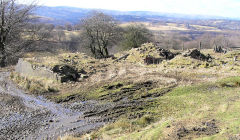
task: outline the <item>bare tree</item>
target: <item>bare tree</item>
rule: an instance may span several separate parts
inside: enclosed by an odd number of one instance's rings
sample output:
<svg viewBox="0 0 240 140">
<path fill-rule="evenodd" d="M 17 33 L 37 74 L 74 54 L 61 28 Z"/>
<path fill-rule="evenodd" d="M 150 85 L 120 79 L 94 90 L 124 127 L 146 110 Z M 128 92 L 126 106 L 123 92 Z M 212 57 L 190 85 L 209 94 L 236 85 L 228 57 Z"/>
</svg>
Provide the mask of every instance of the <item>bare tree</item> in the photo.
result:
<svg viewBox="0 0 240 140">
<path fill-rule="evenodd" d="M 229 39 L 227 39 L 229 38 L 223 35 L 219 35 L 214 38 L 213 39 L 213 45 L 216 46 L 221 46 L 225 48 L 229 48 L 231 45 L 232 47 L 232 45 Z"/>
<path fill-rule="evenodd" d="M 62 30 L 57 30 L 56 33 L 57 38 L 59 42 L 64 41 L 66 37 L 65 32 Z"/>
<path fill-rule="evenodd" d="M 105 58 L 109 56 L 108 48 L 117 36 L 118 34 L 118 23 L 113 18 L 113 17 L 98 12 L 94 12 L 90 17 L 82 20 L 82 22 L 83 32 L 87 41 L 84 45 L 91 49 L 92 54 L 97 58 Z"/>
<path fill-rule="evenodd" d="M 6 62 L 7 56 L 10 56 L 22 49 L 22 47 L 30 43 L 31 42 L 20 42 L 18 41 L 23 40 L 23 36 L 22 36 L 26 30 L 25 29 L 25 28 L 30 20 L 31 19 L 32 11 L 35 7 L 35 4 L 25 5 L 17 4 L 16 1 L 18 0 L 0 0 L 0 67 L 2 67 L 6 66 Z"/>
</svg>

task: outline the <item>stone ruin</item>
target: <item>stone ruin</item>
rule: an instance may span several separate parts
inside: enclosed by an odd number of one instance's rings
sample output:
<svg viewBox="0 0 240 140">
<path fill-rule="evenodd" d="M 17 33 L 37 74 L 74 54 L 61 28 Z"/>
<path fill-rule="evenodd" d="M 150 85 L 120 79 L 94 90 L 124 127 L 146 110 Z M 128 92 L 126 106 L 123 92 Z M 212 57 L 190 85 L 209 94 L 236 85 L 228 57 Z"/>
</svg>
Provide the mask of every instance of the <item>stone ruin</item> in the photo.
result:
<svg viewBox="0 0 240 140">
<path fill-rule="evenodd" d="M 203 54 L 197 49 L 193 49 L 191 50 L 186 51 L 188 52 L 183 53 L 183 56 L 186 57 L 191 57 L 191 58 L 203 61 L 208 61 L 208 62 L 212 60 L 212 57 L 208 54 L 207 56 Z"/>
<path fill-rule="evenodd" d="M 149 56 L 146 56 L 145 60 L 144 58 L 144 63 L 148 65 L 153 64 L 158 64 L 163 60 L 160 58 L 156 58 L 152 56 L 148 55 Z"/>
<path fill-rule="evenodd" d="M 159 58 L 157 58 L 150 55 L 146 56 L 144 60 L 144 63 L 148 65 L 153 64 L 158 64 L 162 62 L 164 60 L 169 60 L 173 59 L 177 54 L 178 56 L 178 53 L 173 53 L 166 49 L 159 48 L 158 50 L 159 52 L 159 56 L 162 56 Z M 187 51 L 182 54 L 185 57 L 191 57 L 191 58 L 203 61 L 206 61 L 211 62 L 213 58 L 208 54 L 209 55 L 205 55 L 201 53 L 198 49 L 192 49 Z"/>
<path fill-rule="evenodd" d="M 164 60 L 164 59 L 166 60 L 170 60 L 174 58 L 177 54 L 172 53 L 170 50 L 160 48 L 157 50 L 159 53 L 160 58 L 157 58 L 149 55 L 145 57 L 144 62 L 144 63 L 148 65 L 151 64 L 158 64 Z"/>
<path fill-rule="evenodd" d="M 15 68 L 15 71 L 21 75 L 23 77 L 39 77 L 48 79 L 59 82 L 63 83 L 64 82 L 72 81 L 76 81 L 81 77 L 87 73 L 83 70 L 82 70 L 79 72 L 75 69 L 69 65 L 64 64 L 60 65 L 57 65 L 52 68 L 45 67 L 32 64 L 29 62 L 25 60 L 20 58 Z"/>
<path fill-rule="evenodd" d="M 164 60 L 170 60 L 174 58 L 177 54 L 172 53 L 171 51 L 166 49 L 158 48 L 157 50 L 159 53 L 159 58 L 149 55 L 145 57 L 144 62 L 144 63 L 148 65 L 153 64 L 158 64 Z"/>
</svg>

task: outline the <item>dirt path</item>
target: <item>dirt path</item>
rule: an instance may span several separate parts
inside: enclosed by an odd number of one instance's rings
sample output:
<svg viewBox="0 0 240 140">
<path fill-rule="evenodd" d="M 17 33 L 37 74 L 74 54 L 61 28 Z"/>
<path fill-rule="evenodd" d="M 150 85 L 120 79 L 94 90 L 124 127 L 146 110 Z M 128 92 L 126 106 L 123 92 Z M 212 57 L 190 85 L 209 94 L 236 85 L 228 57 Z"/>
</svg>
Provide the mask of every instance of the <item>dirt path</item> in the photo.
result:
<svg viewBox="0 0 240 140">
<path fill-rule="evenodd" d="M 37 97 L 27 94 L 22 90 L 16 87 L 12 82 L 8 80 L 9 72 L 1 72 L 0 75 L 0 115 L 1 118 L 0 123 L 0 139 L 40 139 L 38 140 L 47 139 L 56 139 L 58 136 L 66 134 L 80 134 L 91 130 L 104 124 L 101 122 L 96 123 L 90 120 L 94 118 L 83 119 L 83 113 L 76 110 L 65 107 L 63 105 L 54 103 L 47 100 L 42 97 Z M 83 105 L 85 103 L 78 103 Z"/>
</svg>

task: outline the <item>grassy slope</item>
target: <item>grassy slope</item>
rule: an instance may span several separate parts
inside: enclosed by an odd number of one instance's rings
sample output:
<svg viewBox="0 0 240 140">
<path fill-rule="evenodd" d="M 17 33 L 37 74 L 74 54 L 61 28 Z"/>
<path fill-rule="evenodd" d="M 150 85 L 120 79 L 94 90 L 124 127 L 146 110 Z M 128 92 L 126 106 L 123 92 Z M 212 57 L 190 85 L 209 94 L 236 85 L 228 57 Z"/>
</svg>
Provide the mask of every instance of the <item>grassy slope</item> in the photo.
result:
<svg viewBox="0 0 240 140">
<path fill-rule="evenodd" d="M 152 98 L 142 98 L 144 102 L 139 110 L 138 106 L 131 110 L 131 107 L 120 111 L 125 111 L 125 115 L 122 115 L 119 120 L 112 124 L 107 125 L 98 131 L 92 133 L 90 137 L 108 139 L 175 139 L 180 126 L 185 126 L 189 128 L 199 125 L 203 122 L 214 119 L 220 131 L 213 135 L 202 134 L 198 135 L 190 133 L 187 137 L 194 138 L 219 139 L 227 139 L 234 136 L 240 132 L 239 124 L 240 122 L 238 110 L 240 106 L 239 100 L 240 94 L 239 89 L 240 77 L 236 77 L 240 71 L 239 63 L 233 61 L 233 56 L 240 56 L 240 51 L 235 51 L 224 54 L 216 54 L 209 50 L 203 50 L 204 53 L 210 53 L 215 59 L 211 62 L 204 62 L 179 56 L 169 61 L 165 61 L 161 64 L 157 65 L 144 65 L 134 66 L 143 60 L 144 56 L 139 50 L 135 49 L 129 51 L 130 55 L 125 61 L 121 61 L 113 64 L 112 60 L 105 61 L 105 60 L 100 61 L 92 59 L 88 59 L 80 54 L 65 54 L 58 56 L 58 59 L 46 57 L 41 63 L 48 67 L 51 59 L 59 63 L 67 63 L 73 60 L 77 69 L 83 69 L 90 73 L 94 69 L 100 70 L 91 76 L 88 80 L 78 83 L 61 84 L 60 92 L 49 97 L 59 100 L 64 100 L 72 96 L 83 96 L 79 99 L 87 99 L 102 100 L 108 102 L 112 102 L 116 99 L 126 98 L 130 101 L 141 100 L 141 97 L 151 95 L 155 96 L 159 94 L 169 86 L 172 86 L 173 82 L 168 83 L 171 78 L 176 79 L 178 86 L 174 88 L 166 94 Z M 138 81 L 145 82 L 148 80 L 159 83 L 148 88 L 144 87 L 138 88 Z M 153 46 L 148 44 L 142 48 L 147 48 L 144 53 L 156 53 L 150 48 Z M 144 114 L 144 116 L 136 119 L 129 119 L 130 114 Z M 22 78 L 23 84 L 28 86 L 32 84 L 39 89 L 32 80 L 26 83 L 26 79 Z M 111 86 L 123 83 L 122 87 L 111 90 L 105 88 Z M 134 92 L 124 92 L 125 88 L 134 89 Z M 113 74 L 114 78 L 108 77 Z M 87 85 L 94 83 L 94 86 Z M 230 78 L 220 80 L 225 77 Z M 70 60 L 66 62 L 61 60 Z M 82 89 L 87 91 L 81 92 Z M 49 90 L 49 86 L 45 87 Z"/>
<path fill-rule="evenodd" d="M 178 87 L 164 96 L 158 98 L 155 105 L 147 111 L 155 112 L 155 123 L 148 122 L 142 118 L 134 120 L 120 120 L 101 129 L 97 132 L 93 133 L 92 137 L 101 137 L 104 139 L 114 138 L 115 139 L 144 139 L 148 140 L 155 139 L 174 139 L 174 134 L 178 126 L 182 124 L 187 126 L 201 123 L 201 121 L 215 119 L 217 120 L 217 125 L 221 132 L 212 136 L 202 135 L 200 139 L 227 139 L 234 136 L 240 132 L 240 117 L 239 119 L 240 113 L 239 111 L 240 107 L 240 94 L 239 87 L 240 77 L 233 77 L 231 78 L 225 79 L 215 83 L 210 83 L 193 86 L 188 86 Z M 191 138 L 195 138 L 200 137 L 192 134 Z M 167 128 L 168 125 L 172 127 Z M 151 123 L 150 125 L 147 123 Z"/>
</svg>

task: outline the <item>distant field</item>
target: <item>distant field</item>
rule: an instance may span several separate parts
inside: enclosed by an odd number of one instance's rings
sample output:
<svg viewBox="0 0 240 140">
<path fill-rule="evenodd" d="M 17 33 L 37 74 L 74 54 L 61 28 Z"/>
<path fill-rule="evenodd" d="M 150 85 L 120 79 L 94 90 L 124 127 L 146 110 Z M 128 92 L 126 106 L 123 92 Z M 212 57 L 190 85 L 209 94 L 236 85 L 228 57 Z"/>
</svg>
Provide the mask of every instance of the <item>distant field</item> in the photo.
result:
<svg viewBox="0 0 240 140">
<path fill-rule="evenodd" d="M 149 30 L 156 31 L 161 31 L 176 30 L 184 31 L 189 30 L 182 25 L 178 26 L 178 25 L 173 23 L 169 23 L 166 25 L 159 25 L 161 24 L 157 25 L 153 25 L 152 23 L 148 22 L 137 22 L 138 24 L 142 24 L 146 26 Z M 130 22 L 128 23 L 121 24 L 122 27 L 125 27 L 129 25 L 133 24 L 135 23 Z"/>
<path fill-rule="evenodd" d="M 196 25 L 190 25 L 193 26 L 195 29 L 196 27 L 196 31 L 197 30 L 203 31 L 201 30 L 206 31 L 210 31 L 219 32 L 223 30 L 218 29 L 215 27 L 206 26 Z"/>
<path fill-rule="evenodd" d="M 189 31 L 193 30 L 200 31 L 209 31 L 216 32 L 220 32 L 223 30 L 218 29 L 215 27 L 206 26 L 196 25 L 188 25 L 191 27 L 187 28 L 185 24 L 169 23 L 164 24 L 158 23 L 142 22 L 138 22 L 132 23 L 134 22 L 130 22 L 128 23 L 124 23 L 120 25 L 123 27 L 125 27 L 129 25 L 134 24 L 136 23 L 145 25 L 149 30 L 156 31 L 177 31 L 175 30 L 180 31 Z"/>
<path fill-rule="evenodd" d="M 69 31 L 65 30 L 64 32 L 66 37 L 66 40 L 70 40 L 71 38 L 71 36 L 80 36 L 81 32 L 79 31 Z"/>
</svg>

